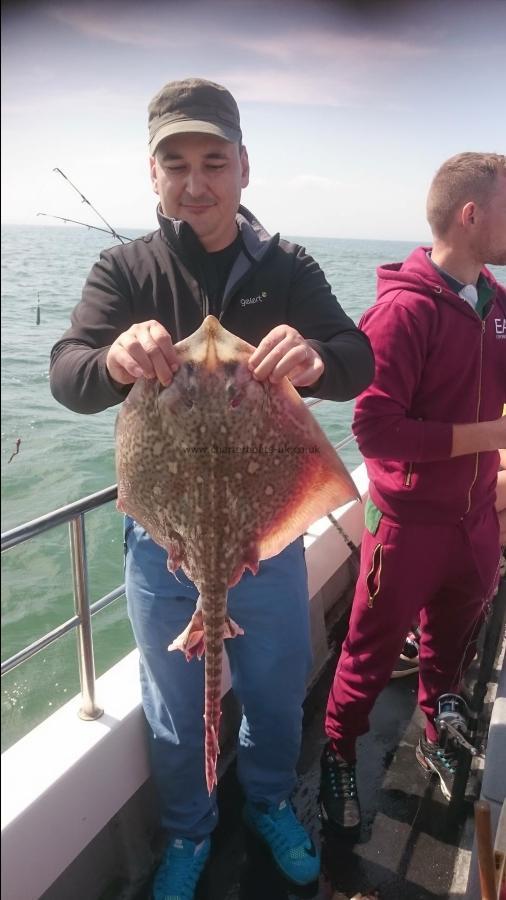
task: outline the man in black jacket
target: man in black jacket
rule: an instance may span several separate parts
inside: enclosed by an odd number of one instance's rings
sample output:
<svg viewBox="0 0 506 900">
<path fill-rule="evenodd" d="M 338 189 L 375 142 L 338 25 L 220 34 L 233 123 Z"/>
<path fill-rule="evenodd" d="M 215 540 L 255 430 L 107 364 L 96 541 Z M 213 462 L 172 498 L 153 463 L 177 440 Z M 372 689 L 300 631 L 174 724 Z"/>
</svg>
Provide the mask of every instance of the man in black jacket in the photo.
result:
<svg viewBox="0 0 506 900">
<path fill-rule="evenodd" d="M 249 163 L 235 100 L 224 87 L 198 78 L 164 85 L 149 106 L 150 165 L 153 188 L 159 196 L 159 230 L 103 253 L 88 277 L 82 299 L 73 312 L 71 327 L 52 349 L 50 378 L 54 397 L 77 412 L 93 413 L 122 401 L 138 377 L 155 377 L 167 385 L 180 364 L 173 344 L 195 331 L 210 312 L 219 318 L 224 327 L 257 347 L 249 360 L 253 378 L 275 382 L 287 375 L 301 393 L 338 401 L 354 397 L 371 382 L 374 365 L 369 343 L 340 307 L 317 263 L 299 246 L 268 235 L 250 212 L 240 205 L 241 190 L 248 185 Z M 238 605 L 245 635 L 227 646 L 234 687 L 244 711 L 239 737 L 238 772 L 246 797 L 245 822 L 268 845 L 279 868 L 290 880 L 304 885 L 318 877 L 319 859 L 311 840 L 297 820 L 288 799 L 295 783 L 295 767 L 300 747 L 303 696 L 310 658 L 307 580 L 301 538 L 276 557 L 263 562 L 255 578 L 249 572 L 229 594 L 229 613 Z M 167 654 L 167 647 L 193 614 L 197 591 L 181 570 L 174 577 L 166 569 L 166 554 L 137 523 L 127 518 L 125 531 L 126 561 L 125 579 L 129 613 L 140 653 L 143 703 L 150 730 L 153 773 L 160 794 L 163 824 L 170 839 L 154 883 L 154 899 L 191 897 L 210 851 L 209 836 L 216 823 L 216 797 L 208 795 L 203 775 L 203 665 L 196 659 L 187 664 L 182 654 Z"/>
</svg>

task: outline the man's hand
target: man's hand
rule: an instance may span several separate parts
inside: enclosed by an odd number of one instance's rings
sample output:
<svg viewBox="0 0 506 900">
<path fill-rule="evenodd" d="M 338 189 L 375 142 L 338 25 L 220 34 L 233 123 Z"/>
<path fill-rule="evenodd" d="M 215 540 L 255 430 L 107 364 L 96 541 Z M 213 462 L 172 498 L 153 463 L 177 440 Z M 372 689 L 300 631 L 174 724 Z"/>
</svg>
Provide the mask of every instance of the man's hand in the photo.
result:
<svg viewBox="0 0 506 900">
<path fill-rule="evenodd" d="M 288 377 L 295 387 L 309 387 L 319 380 L 324 370 L 324 362 L 318 354 L 293 327 L 286 325 L 280 325 L 271 330 L 263 339 L 250 357 L 249 368 L 254 378 L 260 381 L 268 380 L 274 383 L 279 383 L 284 376 Z"/>
<path fill-rule="evenodd" d="M 157 378 L 162 384 L 166 385 L 170 383 L 174 373 L 179 367 L 178 357 L 172 342 L 171 336 L 161 324 L 155 320 L 150 320 L 133 325 L 116 339 L 109 349 L 106 360 L 107 369 L 112 379 L 118 383 L 125 385 L 133 383 L 140 377 Z"/>
<path fill-rule="evenodd" d="M 473 453 L 500 450 L 506 446 L 506 416 L 502 415 L 499 419 L 469 424 L 454 424 L 451 457 L 455 457 Z"/>
</svg>

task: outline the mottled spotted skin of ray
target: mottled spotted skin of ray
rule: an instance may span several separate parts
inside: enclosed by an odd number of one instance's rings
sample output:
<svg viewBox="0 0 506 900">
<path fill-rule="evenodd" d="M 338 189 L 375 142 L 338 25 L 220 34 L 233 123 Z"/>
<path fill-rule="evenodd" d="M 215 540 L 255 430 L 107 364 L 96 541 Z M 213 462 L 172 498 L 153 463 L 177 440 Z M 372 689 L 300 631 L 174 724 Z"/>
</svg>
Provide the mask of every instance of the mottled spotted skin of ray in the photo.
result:
<svg viewBox="0 0 506 900">
<path fill-rule="evenodd" d="M 119 508 L 140 523 L 155 541 L 167 550 L 169 571 L 182 568 L 199 590 L 201 610 L 197 609 L 187 629 L 171 646 L 191 656 L 205 652 L 205 761 L 207 786 L 210 793 L 216 783 L 221 685 L 223 638 L 242 634 L 242 629 L 226 616 L 227 589 L 236 584 L 247 567 L 255 574 L 260 560 L 277 554 L 318 518 L 358 495 L 353 481 L 308 409 L 287 379 L 276 385 L 254 381 L 246 365 L 254 347 L 226 331 L 214 317 L 208 316 L 198 331 L 176 345 L 181 365 L 170 386 L 164 388 L 158 381 L 140 379 L 133 387 L 118 416 L 116 431 L 116 456 Z"/>
</svg>

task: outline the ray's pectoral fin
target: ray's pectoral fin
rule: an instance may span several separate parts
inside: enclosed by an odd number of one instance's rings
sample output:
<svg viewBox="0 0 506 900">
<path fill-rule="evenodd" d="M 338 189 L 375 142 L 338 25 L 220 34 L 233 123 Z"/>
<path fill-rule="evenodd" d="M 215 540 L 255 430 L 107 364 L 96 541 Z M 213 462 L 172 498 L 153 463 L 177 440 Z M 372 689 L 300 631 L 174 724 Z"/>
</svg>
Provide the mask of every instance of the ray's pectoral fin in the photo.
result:
<svg viewBox="0 0 506 900">
<path fill-rule="evenodd" d="M 225 619 L 224 629 L 224 633 L 223 638 L 226 639 L 230 638 L 234 638 L 241 635 L 244 635 L 244 631 L 231 617 L 227 615 Z"/>
<path fill-rule="evenodd" d="M 188 625 L 180 635 L 176 637 L 168 647 L 168 651 L 177 650 L 181 650 L 189 662 L 195 655 L 200 659 L 204 652 L 204 634 L 202 614 L 202 610 L 197 608 Z"/>
<path fill-rule="evenodd" d="M 201 659 L 205 651 L 204 634 L 202 611 L 199 604 L 186 629 L 168 646 L 168 651 L 177 650 L 181 650 L 185 655 L 187 662 L 196 656 Z M 239 635 L 243 635 L 244 631 L 236 622 L 228 616 L 225 617 L 223 639 L 234 638 Z"/>
<path fill-rule="evenodd" d="M 167 569 L 172 573 L 174 573 L 185 564 L 186 558 L 185 550 L 183 541 L 177 533 L 173 532 L 170 536 L 169 542 L 166 542 L 167 555 Z"/>
<path fill-rule="evenodd" d="M 259 549 L 257 541 L 251 541 L 243 548 L 243 555 L 240 563 L 233 569 L 229 579 L 228 586 L 230 588 L 235 586 L 241 579 L 245 571 L 249 570 L 253 575 L 257 574 L 259 566 Z"/>
<path fill-rule="evenodd" d="M 285 503 L 273 506 L 265 505 L 268 516 L 263 522 L 258 521 L 258 550 L 260 559 L 266 559 L 280 552 L 313 524 L 316 520 L 352 500 L 361 499 L 356 486 L 348 471 L 318 424 L 288 381 L 280 386 L 284 394 L 284 414 L 280 419 L 279 431 L 283 434 L 287 447 L 298 451 L 295 455 L 288 454 L 280 470 L 289 469 L 291 473 L 292 490 Z"/>
<path fill-rule="evenodd" d="M 283 508 L 278 508 L 275 514 L 262 530 L 258 539 L 259 555 L 260 560 L 269 558 L 279 553 L 287 546 L 306 531 L 316 520 L 334 510 L 344 503 L 353 500 L 358 499 L 356 489 L 354 494 L 350 491 L 347 484 L 341 485 L 336 478 L 335 486 L 323 484 L 319 478 L 312 479 L 308 478 L 307 482 L 295 486 L 291 501 Z"/>
</svg>

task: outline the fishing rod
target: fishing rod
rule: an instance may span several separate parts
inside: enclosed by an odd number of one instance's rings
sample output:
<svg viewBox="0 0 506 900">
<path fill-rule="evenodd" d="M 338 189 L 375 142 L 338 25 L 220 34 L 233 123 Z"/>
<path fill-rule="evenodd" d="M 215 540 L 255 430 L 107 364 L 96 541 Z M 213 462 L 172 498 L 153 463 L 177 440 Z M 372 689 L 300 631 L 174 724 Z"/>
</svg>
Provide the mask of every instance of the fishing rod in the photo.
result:
<svg viewBox="0 0 506 900">
<path fill-rule="evenodd" d="M 65 223 L 69 222 L 70 223 L 80 225 L 89 229 L 97 230 L 104 233 L 111 234 L 119 239 L 123 238 L 124 241 L 130 241 L 133 239 L 126 236 L 122 236 L 118 234 L 107 229 L 92 225 L 88 223 L 84 223 L 76 220 L 71 219 L 67 217 L 62 217 L 51 214 L 47 214 L 42 212 L 39 212 L 35 215 L 40 216 L 50 217 L 64 222 Z"/>
<path fill-rule="evenodd" d="M 126 236 L 119 235 L 116 231 L 81 192 L 70 180 L 60 168 L 56 167 L 52 170 L 58 172 L 71 186 L 79 195 L 84 203 L 89 206 L 108 228 L 103 228 L 71 219 L 67 217 L 62 217 L 41 212 L 37 213 L 37 216 L 43 216 L 53 218 L 62 221 L 66 224 L 67 222 L 105 233 L 110 234 L 123 244 L 126 241 L 130 241 L 133 239 Z M 40 307 L 40 297 L 37 293 L 36 324 L 39 325 L 41 320 Z"/>
<path fill-rule="evenodd" d="M 122 244 L 124 242 L 123 238 L 119 235 L 91 203 L 82 193 L 70 180 L 60 168 L 56 167 L 52 171 L 58 172 L 71 186 L 79 195 L 81 198 L 83 203 L 86 203 L 95 213 L 107 227 L 112 235 L 118 239 Z"/>
</svg>

